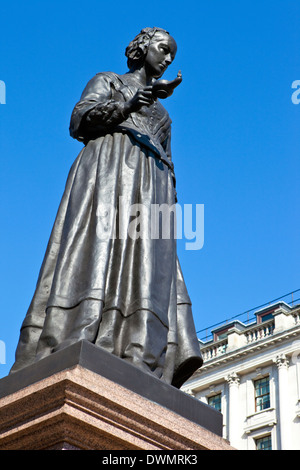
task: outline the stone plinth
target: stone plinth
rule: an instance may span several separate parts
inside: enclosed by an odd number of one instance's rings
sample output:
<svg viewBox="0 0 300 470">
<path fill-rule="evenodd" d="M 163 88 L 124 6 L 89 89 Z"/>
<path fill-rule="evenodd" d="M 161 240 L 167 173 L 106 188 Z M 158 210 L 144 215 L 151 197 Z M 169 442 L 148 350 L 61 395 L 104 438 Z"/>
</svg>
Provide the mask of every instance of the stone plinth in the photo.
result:
<svg viewBox="0 0 300 470">
<path fill-rule="evenodd" d="M 211 407 L 206 406 L 197 400 L 124 362 L 85 342 L 81 342 L 42 360 L 38 363 L 0 380 L 0 450 L 42 450 L 53 449 L 112 450 L 146 450 L 150 451 L 165 450 L 231 450 L 230 445 L 220 435 L 220 418 Z M 141 387 L 145 391 L 141 394 L 136 391 Z M 209 427 L 218 429 L 216 434 Z M 126 386 L 128 380 L 131 386 Z"/>
</svg>

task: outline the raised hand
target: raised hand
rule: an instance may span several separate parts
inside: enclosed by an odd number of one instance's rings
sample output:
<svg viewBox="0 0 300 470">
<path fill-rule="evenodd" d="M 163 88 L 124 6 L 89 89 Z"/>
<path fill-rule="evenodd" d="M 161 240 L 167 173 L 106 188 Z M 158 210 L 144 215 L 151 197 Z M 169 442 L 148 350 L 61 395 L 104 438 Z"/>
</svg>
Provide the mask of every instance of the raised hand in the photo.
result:
<svg viewBox="0 0 300 470">
<path fill-rule="evenodd" d="M 125 114 L 129 114 L 132 112 L 138 111 L 142 106 L 149 106 L 154 103 L 155 99 L 153 96 L 152 91 L 153 86 L 148 86 L 146 87 L 138 90 L 134 96 L 128 101 L 124 103 L 124 107 L 123 111 Z"/>
</svg>

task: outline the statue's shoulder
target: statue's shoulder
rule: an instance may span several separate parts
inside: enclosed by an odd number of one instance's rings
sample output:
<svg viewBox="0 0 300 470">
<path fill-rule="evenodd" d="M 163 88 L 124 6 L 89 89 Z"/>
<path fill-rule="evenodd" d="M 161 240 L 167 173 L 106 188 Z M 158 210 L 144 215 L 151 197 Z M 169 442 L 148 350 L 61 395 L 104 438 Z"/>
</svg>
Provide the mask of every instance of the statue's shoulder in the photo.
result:
<svg viewBox="0 0 300 470">
<path fill-rule="evenodd" d="M 90 79 L 85 87 L 84 91 L 83 91 L 81 99 L 82 99 L 88 95 L 96 93 L 100 93 L 105 90 L 109 90 L 112 83 L 116 87 L 117 83 L 120 83 L 119 75 L 113 72 L 99 72 Z"/>
<path fill-rule="evenodd" d="M 95 76 L 95 77 L 100 78 L 109 78 L 114 79 L 118 77 L 118 74 L 114 72 L 108 71 L 104 72 L 98 72 Z"/>
<path fill-rule="evenodd" d="M 99 80 L 103 80 L 113 82 L 123 82 L 122 77 L 122 76 L 114 72 L 99 72 L 92 78 L 97 81 Z"/>
</svg>

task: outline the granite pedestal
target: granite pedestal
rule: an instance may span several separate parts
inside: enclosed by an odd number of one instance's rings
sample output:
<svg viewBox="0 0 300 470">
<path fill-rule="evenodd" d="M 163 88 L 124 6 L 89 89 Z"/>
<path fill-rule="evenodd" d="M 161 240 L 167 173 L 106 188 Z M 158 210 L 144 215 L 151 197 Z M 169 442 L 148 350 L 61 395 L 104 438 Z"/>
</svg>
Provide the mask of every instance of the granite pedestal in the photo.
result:
<svg viewBox="0 0 300 470">
<path fill-rule="evenodd" d="M 81 341 L 38 362 L 0 380 L 0 450 L 44 450 L 57 449 L 108 450 L 144 450 L 149 451 L 166 450 L 232 450 L 228 442 L 222 438 L 222 415 L 214 409 L 200 402 L 196 399 L 148 374 L 86 341 Z"/>
</svg>

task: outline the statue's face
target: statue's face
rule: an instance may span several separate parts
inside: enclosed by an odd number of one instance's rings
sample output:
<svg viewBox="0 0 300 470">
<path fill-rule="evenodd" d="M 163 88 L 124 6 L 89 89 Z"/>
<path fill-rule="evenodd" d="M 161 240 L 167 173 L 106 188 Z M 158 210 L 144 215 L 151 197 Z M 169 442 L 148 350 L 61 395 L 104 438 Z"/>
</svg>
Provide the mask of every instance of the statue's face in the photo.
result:
<svg viewBox="0 0 300 470">
<path fill-rule="evenodd" d="M 149 75 L 155 78 L 161 77 L 162 75 L 175 58 L 177 47 L 175 40 L 169 35 L 161 32 L 157 32 L 152 39 L 147 51 L 147 53 L 145 58 L 144 65 Z"/>
</svg>

